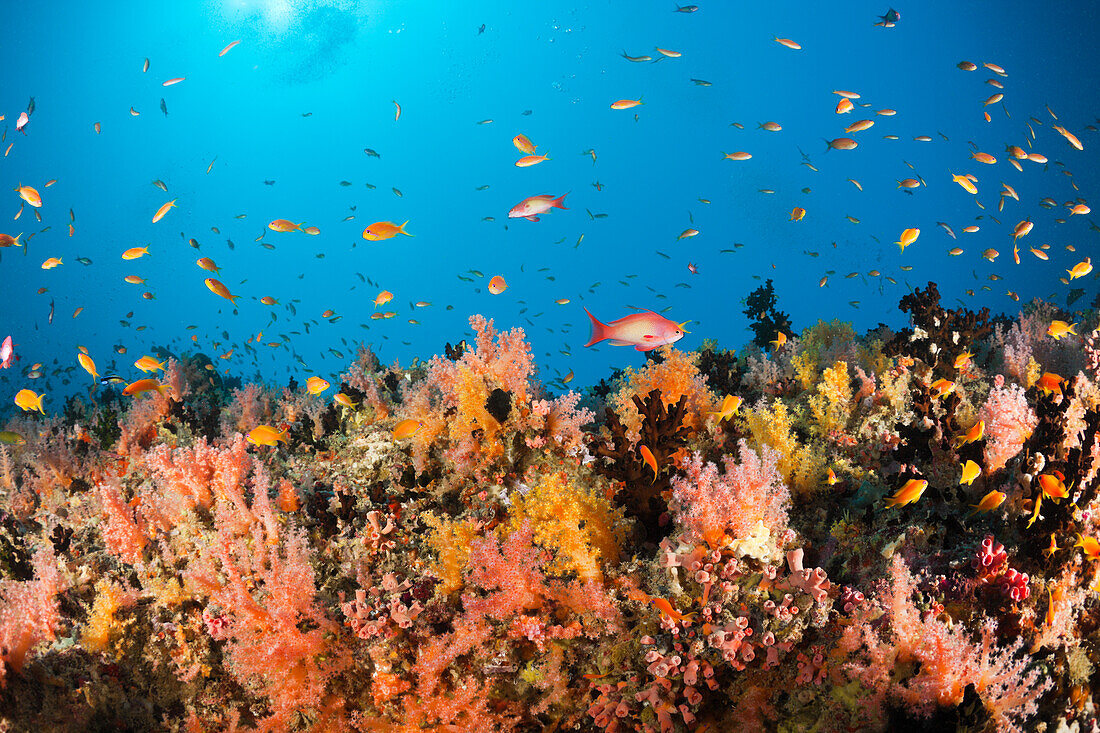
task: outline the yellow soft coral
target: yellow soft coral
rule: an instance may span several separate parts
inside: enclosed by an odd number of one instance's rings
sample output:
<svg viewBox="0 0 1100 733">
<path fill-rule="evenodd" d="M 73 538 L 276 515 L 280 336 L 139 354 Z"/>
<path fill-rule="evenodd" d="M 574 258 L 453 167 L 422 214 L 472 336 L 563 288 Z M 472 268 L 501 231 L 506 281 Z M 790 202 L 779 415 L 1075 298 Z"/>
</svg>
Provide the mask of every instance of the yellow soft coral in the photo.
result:
<svg viewBox="0 0 1100 733">
<path fill-rule="evenodd" d="M 559 573 L 574 571 L 582 580 L 600 580 L 603 576 L 599 561 L 616 562 L 619 551 L 619 534 L 616 529 L 617 516 L 607 499 L 590 486 L 582 486 L 568 480 L 561 472 L 543 476 L 539 483 L 524 495 L 512 494 L 511 531 L 516 531 L 525 520 L 530 521 L 535 543 L 554 552 L 554 558 L 549 567 Z"/>
<path fill-rule="evenodd" d="M 780 455 L 777 468 L 787 484 L 797 492 L 806 493 L 820 486 L 826 467 L 826 460 L 810 447 L 801 445 L 794 435 L 792 416 L 784 402 L 776 401 L 769 407 L 763 404 L 743 412 L 743 422 L 750 436 L 749 445 L 758 451 L 765 445 L 775 449 Z"/>
<path fill-rule="evenodd" d="M 630 439 L 636 441 L 640 434 L 642 418 L 631 398 L 636 395 L 643 398 L 654 389 L 660 390 L 662 400 L 667 407 L 676 404 L 683 395 L 687 395 L 686 410 L 683 422 L 694 432 L 701 430 L 705 423 L 708 412 L 717 410 L 717 398 L 706 385 L 706 377 L 701 374 L 696 364 L 697 354 L 683 352 L 666 345 L 658 350 L 663 360 L 650 362 L 637 371 L 627 367 L 624 373 L 624 386 L 609 399 L 611 405 L 626 428 Z"/>
<path fill-rule="evenodd" d="M 834 431 L 844 431 L 850 418 L 852 407 L 852 391 L 846 362 L 839 361 L 823 372 L 821 381 L 817 386 L 816 394 L 809 399 L 809 407 L 820 434 L 826 435 Z"/>
<path fill-rule="evenodd" d="M 110 637 L 116 626 L 115 613 L 133 602 L 133 594 L 124 590 L 121 586 L 106 580 L 99 580 L 95 586 L 97 593 L 86 626 L 81 635 L 80 644 L 88 651 L 94 653 L 106 651 Z"/>
<path fill-rule="evenodd" d="M 428 543 L 437 553 L 437 561 L 431 566 L 431 570 L 442 582 L 437 590 L 444 595 L 448 595 L 463 588 L 463 574 L 469 559 L 471 541 L 476 535 L 476 528 L 470 520 L 457 521 L 439 518 L 427 513 L 422 520 L 433 530 L 427 539 Z"/>
</svg>

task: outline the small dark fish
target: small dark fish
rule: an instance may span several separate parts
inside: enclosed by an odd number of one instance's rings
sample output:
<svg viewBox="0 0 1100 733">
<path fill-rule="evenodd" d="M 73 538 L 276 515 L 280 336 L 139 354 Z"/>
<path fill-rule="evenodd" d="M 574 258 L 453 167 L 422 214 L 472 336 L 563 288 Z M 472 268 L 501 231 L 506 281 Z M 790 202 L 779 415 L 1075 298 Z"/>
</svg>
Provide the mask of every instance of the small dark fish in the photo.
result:
<svg viewBox="0 0 1100 733">
<path fill-rule="evenodd" d="M 101 385 L 106 385 L 114 383 L 126 383 L 126 381 L 123 377 L 116 375 L 105 375 L 98 380 Z"/>
<path fill-rule="evenodd" d="M 705 80 L 692 78 L 691 81 L 697 85 L 707 87 L 713 86 L 711 82 Z"/>
<path fill-rule="evenodd" d="M 164 115 L 167 116 L 168 112 L 165 99 L 161 97 L 160 104 L 160 108 Z"/>
<path fill-rule="evenodd" d="M 35 98 L 31 95 L 27 108 L 27 112 L 28 116 L 33 115 L 35 111 L 36 107 L 35 102 Z"/>
<path fill-rule="evenodd" d="M 484 33 L 486 29 L 486 24 L 481 24 L 481 25 L 478 30 L 478 35 L 480 35 Z"/>
<path fill-rule="evenodd" d="M 352 182 L 345 180 L 340 180 L 339 185 L 343 187 L 347 187 L 353 185 Z"/>
<path fill-rule="evenodd" d="M 264 185 L 270 186 L 275 185 L 275 180 L 268 180 L 264 179 Z"/>
<path fill-rule="evenodd" d="M 885 15 L 879 16 L 881 20 L 873 25 L 887 28 L 895 27 L 898 20 L 900 20 L 900 13 L 894 9 L 890 8 Z"/>
<path fill-rule="evenodd" d="M 532 114 L 532 110 L 528 109 L 521 113 L 522 116 L 529 116 Z"/>
<path fill-rule="evenodd" d="M 490 185 L 486 184 L 484 185 L 479 186 L 474 190 L 479 191 L 481 191 L 486 190 L 490 188 Z"/>
<path fill-rule="evenodd" d="M 398 189 L 396 187 L 392 187 L 392 190 L 394 194 L 398 197 L 403 197 L 403 193 Z"/>
<path fill-rule="evenodd" d="M 55 310 L 55 302 L 51 299 L 48 321 L 49 324 L 52 324 L 54 316 Z"/>
<path fill-rule="evenodd" d="M 379 158 L 381 157 L 379 153 L 374 150 L 370 148 L 365 148 L 363 152 L 370 157 Z"/>
<path fill-rule="evenodd" d="M 695 5 L 689 5 L 681 6 L 677 5 L 674 12 L 687 13 L 692 13 L 696 12 L 699 8 Z"/>
<path fill-rule="evenodd" d="M 308 113 L 303 113 L 302 112 L 301 117 L 306 118 L 312 116 L 313 113 L 311 112 L 306 112 Z"/>
<path fill-rule="evenodd" d="M 365 187 L 369 190 L 375 190 L 376 186 L 374 184 L 368 183 L 364 183 Z"/>
<path fill-rule="evenodd" d="M 86 266 L 87 266 L 92 264 L 92 260 L 86 257 L 80 257 L 76 258 L 76 261 Z"/>
<path fill-rule="evenodd" d="M 152 182 L 152 184 L 160 189 L 165 192 L 169 191 L 168 190 L 166 185 L 162 180 L 157 179 Z"/>
</svg>

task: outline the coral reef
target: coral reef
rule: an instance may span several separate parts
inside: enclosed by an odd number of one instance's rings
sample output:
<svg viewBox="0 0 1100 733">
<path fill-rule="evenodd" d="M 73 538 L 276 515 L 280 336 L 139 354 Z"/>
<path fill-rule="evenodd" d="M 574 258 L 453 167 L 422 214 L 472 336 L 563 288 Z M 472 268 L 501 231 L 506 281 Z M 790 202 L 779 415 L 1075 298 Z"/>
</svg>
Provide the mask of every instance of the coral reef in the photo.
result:
<svg viewBox="0 0 1100 733">
<path fill-rule="evenodd" d="M 1100 648 L 1100 400 L 1097 313 L 1030 305 L 1015 319 L 943 309 L 934 283 L 901 299 L 910 327 L 857 334 L 848 323 L 822 321 L 794 333 L 769 281 L 749 298 L 755 342 L 737 354 L 707 342 L 696 353 L 665 346 L 641 367 L 625 369 L 586 393 L 553 394 L 539 381 L 525 334 L 473 316 L 474 337 L 423 364 L 386 366 L 364 348 L 341 378 L 339 405 L 294 383 L 282 388 L 213 378 L 206 356 L 178 354 L 167 364 L 164 392 L 126 398 L 111 388 L 71 401 L 60 416 L 23 413 L 6 419 L 0 455 L 0 724 L 7 730 L 515 731 L 870 730 L 1078 730 L 1095 728 Z M 1051 342 L 1044 321 L 1071 317 L 1082 334 Z M 270 446 L 245 437 L 263 425 L 283 436 Z"/>
</svg>

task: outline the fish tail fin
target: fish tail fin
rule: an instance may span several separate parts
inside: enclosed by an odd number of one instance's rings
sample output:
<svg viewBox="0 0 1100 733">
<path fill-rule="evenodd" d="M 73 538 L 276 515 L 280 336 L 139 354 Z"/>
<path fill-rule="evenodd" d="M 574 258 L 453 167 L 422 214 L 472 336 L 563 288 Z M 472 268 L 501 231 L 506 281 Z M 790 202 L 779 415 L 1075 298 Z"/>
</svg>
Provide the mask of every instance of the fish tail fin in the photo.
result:
<svg viewBox="0 0 1100 733">
<path fill-rule="evenodd" d="M 832 149 L 832 143 L 828 140 L 824 138 L 822 138 L 825 143 L 826 143 L 827 147 L 825 153 L 830 152 L 828 151 Z"/>
<path fill-rule="evenodd" d="M 415 236 L 405 231 L 404 228 L 409 222 L 409 220 L 406 220 L 397 228 L 400 233 L 410 237 Z"/>
<path fill-rule="evenodd" d="M 612 337 L 612 330 L 608 325 L 601 322 L 585 308 L 585 311 L 589 317 L 591 322 L 591 333 L 589 341 L 584 346 L 589 347 L 601 341 L 608 339 Z"/>
<path fill-rule="evenodd" d="M 552 200 L 550 206 L 566 210 L 568 208 L 563 205 L 565 197 L 571 192 L 566 193 L 557 198 Z"/>
</svg>

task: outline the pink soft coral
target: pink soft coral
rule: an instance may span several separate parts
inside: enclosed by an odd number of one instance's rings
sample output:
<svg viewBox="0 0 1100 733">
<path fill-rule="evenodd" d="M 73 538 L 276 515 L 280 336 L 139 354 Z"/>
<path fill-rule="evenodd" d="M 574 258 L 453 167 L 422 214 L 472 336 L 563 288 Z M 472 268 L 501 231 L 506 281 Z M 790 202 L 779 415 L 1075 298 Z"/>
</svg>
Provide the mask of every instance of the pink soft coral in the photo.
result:
<svg viewBox="0 0 1100 733">
<path fill-rule="evenodd" d="M 698 452 L 684 463 L 685 477 L 675 477 L 672 483 L 673 499 L 670 507 L 686 531 L 688 541 L 708 540 L 713 543 L 724 532 L 737 540 L 753 535 L 761 521 L 773 536 L 786 528 L 790 494 L 777 469 L 778 453 L 766 445 L 761 455 L 753 451 L 743 439 L 738 445 L 742 463 L 736 463 L 731 456 L 724 456 L 725 473 L 721 475 L 715 463 L 704 463 Z"/>
<path fill-rule="evenodd" d="M 991 473 L 1003 468 L 1009 460 L 1017 454 L 1038 423 L 1038 418 L 1028 403 L 1023 388 L 1015 384 L 1004 386 L 1004 378 L 999 375 L 995 379 L 995 385 L 978 415 L 979 419 L 984 420 L 986 440 L 985 454 L 986 472 Z"/>
</svg>

